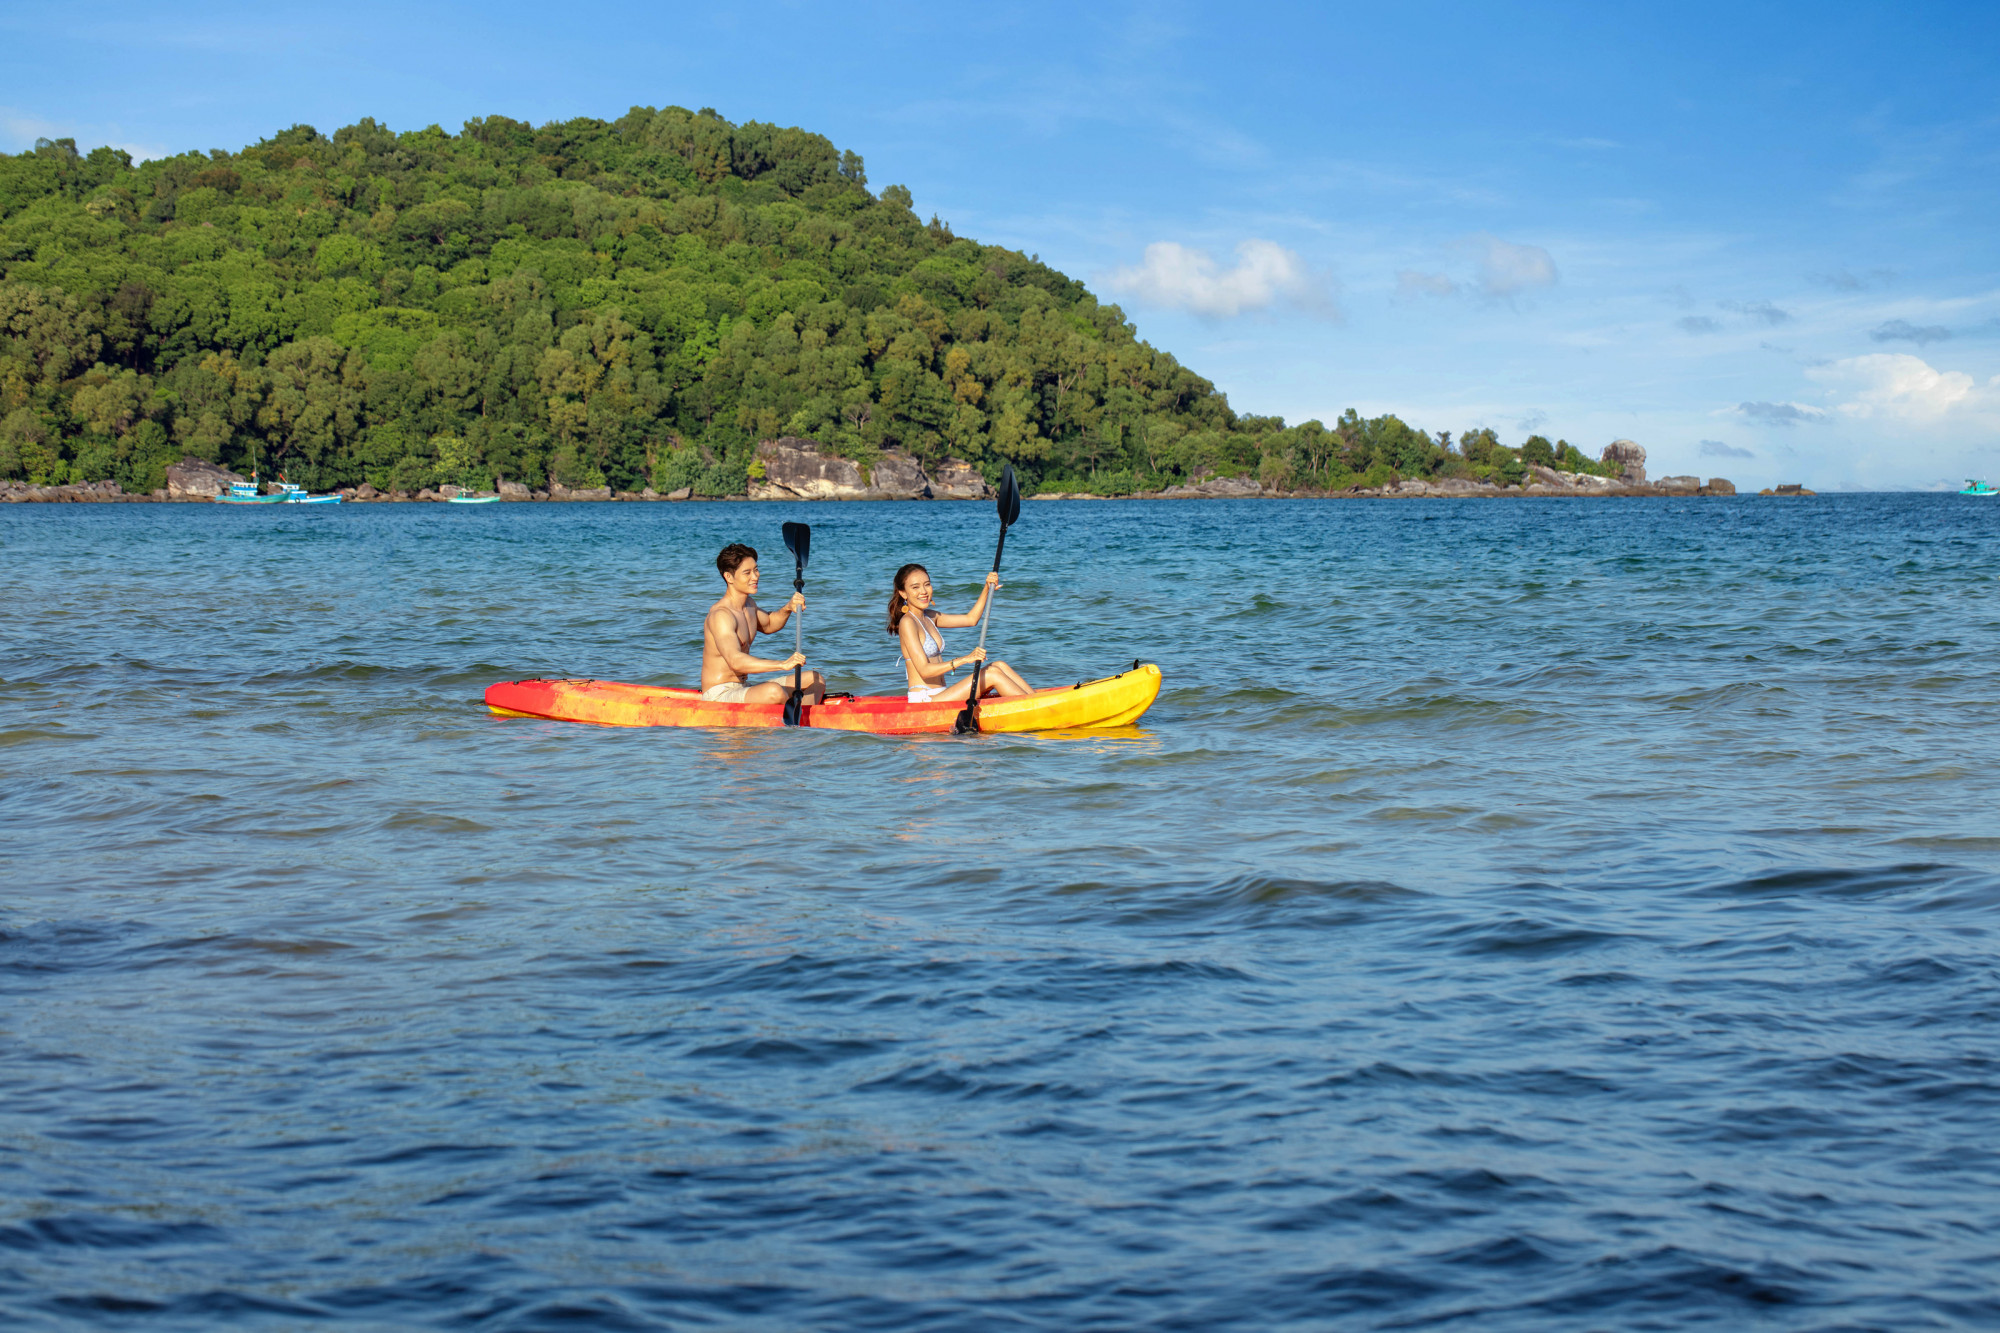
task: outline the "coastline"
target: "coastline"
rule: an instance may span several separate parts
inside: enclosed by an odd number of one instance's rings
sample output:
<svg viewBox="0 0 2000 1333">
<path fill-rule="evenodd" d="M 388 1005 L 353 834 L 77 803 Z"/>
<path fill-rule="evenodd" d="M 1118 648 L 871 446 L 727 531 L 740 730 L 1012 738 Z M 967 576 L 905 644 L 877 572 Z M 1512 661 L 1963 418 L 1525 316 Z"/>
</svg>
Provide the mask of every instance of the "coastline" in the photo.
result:
<svg viewBox="0 0 2000 1333">
<path fill-rule="evenodd" d="M 551 478 L 540 488 L 501 479 L 492 491 L 476 491 L 450 483 L 410 490 L 381 491 L 369 483 L 335 488 L 332 494 L 351 503 L 447 502 L 472 494 L 507 502 L 612 502 L 902 500 L 992 500 L 994 491 L 982 473 L 965 459 L 945 458 L 927 464 L 899 449 L 886 450 L 867 466 L 825 451 L 816 441 L 788 437 L 760 442 L 740 493 L 698 497 L 690 484 L 668 491 L 615 491 L 611 486 L 570 487 Z M 1529 463 L 1516 483 L 1502 484 L 1460 476 L 1429 478 L 1395 476 L 1380 486 L 1351 485 L 1340 489 L 1268 486 L 1253 478 L 1197 472 L 1189 481 L 1158 490 L 1109 495 L 1085 491 L 1044 491 L 1024 497 L 1029 500 L 1364 499 L 1677 498 L 1735 496 L 1738 488 L 1726 478 L 1677 475 L 1647 479 L 1644 448 L 1623 439 L 1607 447 L 1604 460 L 1621 465 L 1622 477 Z M 252 480 L 208 461 L 186 456 L 165 470 L 165 486 L 148 494 L 126 494 L 114 480 L 51 486 L 0 480 L 0 503 L 217 502 L 234 487 L 249 486 Z M 1760 491 L 1762 495 L 1810 496 L 1815 493 L 1798 484 Z M 265 482 L 266 495 L 279 492 L 279 483 Z"/>
<path fill-rule="evenodd" d="M 1581 488 L 1536 484 L 1527 486 L 1451 485 L 1407 481 L 1390 487 L 1335 490 L 1282 490 L 1253 487 L 1177 487 L 1162 491 L 1102 495 L 1086 492 L 1046 492 L 1024 497 L 1031 502 L 1071 501 L 1096 502 L 1119 500 L 1170 501 L 1237 499 L 1272 500 L 1567 499 L 1719 498 L 1739 495 L 1734 486 L 1671 487 L 1651 484 Z M 686 492 L 612 492 L 609 488 L 575 489 L 566 488 L 532 489 L 522 486 L 517 493 L 501 493 L 500 500 L 509 503 L 667 503 L 788 502 L 832 503 L 879 500 L 955 502 L 985 497 L 872 492 L 826 495 L 760 495 L 696 496 Z M 0 504 L 37 503 L 128 503 L 201 504 L 222 503 L 215 495 L 158 490 L 149 494 L 124 493 L 115 482 L 45 485 L 0 482 Z M 347 503 L 448 503 L 452 494 L 426 489 L 419 492 L 375 492 L 370 488 L 338 488 L 335 492 Z M 1814 491 L 1802 489 L 1760 492 L 1774 497 L 1814 496 Z"/>
</svg>

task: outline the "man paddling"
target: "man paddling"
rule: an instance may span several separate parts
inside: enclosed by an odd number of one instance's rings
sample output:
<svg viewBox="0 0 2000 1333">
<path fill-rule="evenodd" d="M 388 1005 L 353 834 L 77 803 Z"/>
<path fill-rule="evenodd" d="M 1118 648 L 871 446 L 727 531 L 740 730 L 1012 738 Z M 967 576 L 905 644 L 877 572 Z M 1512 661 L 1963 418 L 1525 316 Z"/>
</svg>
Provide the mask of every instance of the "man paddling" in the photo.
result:
<svg viewBox="0 0 2000 1333">
<path fill-rule="evenodd" d="M 806 603 L 801 591 L 777 612 L 762 612 L 752 600 L 758 589 L 759 575 L 756 550 L 734 542 L 720 551 L 715 562 L 728 591 L 711 607 L 705 618 L 702 665 L 702 696 L 705 700 L 734 703 L 773 704 L 786 702 L 793 686 L 789 679 L 750 685 L 745 678 L 751 673 L 790 671 L 805 660 L 803 653 L 795 653 L 780 661 L 753 657 L 748 650 L 757 633 L 775 633 Z M 824 681 L 819 671 L 803 671 L 803 702 L 816 705 L 824 699 Z"/>
</svg>

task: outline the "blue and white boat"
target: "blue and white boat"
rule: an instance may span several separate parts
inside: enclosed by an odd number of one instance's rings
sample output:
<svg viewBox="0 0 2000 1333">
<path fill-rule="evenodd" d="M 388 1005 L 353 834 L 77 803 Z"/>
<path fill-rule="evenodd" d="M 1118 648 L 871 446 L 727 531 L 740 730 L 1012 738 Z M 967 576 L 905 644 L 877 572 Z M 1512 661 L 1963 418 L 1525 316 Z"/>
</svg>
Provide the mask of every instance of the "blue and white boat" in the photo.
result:
<svg viewBox="0 0 2000 1333">
<path fill-rule="evenodd" d="M 217 496 L 218 502 L 234 504 L 263 504 L 278 503 L 286 499 L 283 494 L 263 495 L 258 493 L 258 483 L 253 479 L 252 481 L 231 483 L 228 492 Z"/>
<path fill-rule="evenodd" d="M 282 492 L 279 498 L 286 504 L 340 504 L 344 497 L 337 493 L 333 493 L 315 496 L 308 493 L 305 488 L 292 483 L 280 481 Z"/>
<path fill-rule="evenodd" d="M 498 502 L 501 498 L 497 493 L 487 494 L 475 494 L 462 492 L 448 497 L 447 502 L 453 504 L 488 504 Z"/>
<path fill-rule="evenodd" d="M 2000 493 L 1985 481 L 1976 479 L 1968 479 L 1964 488 L 1957 494 L 1969 496 L 1992 497 Z"/>
</svg>

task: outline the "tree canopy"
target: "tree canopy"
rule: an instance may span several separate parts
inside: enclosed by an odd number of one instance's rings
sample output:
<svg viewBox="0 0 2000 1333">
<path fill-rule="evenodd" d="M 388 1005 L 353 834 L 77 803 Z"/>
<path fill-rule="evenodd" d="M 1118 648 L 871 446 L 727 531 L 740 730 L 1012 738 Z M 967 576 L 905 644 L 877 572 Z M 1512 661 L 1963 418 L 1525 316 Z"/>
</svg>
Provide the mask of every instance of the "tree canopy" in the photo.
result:
<svg viewBox="0 0 2000 1333">
<path fill-rule="evenodd" d="M 384 489 L 508 480 L 740 494 L 757 439 L 794 434 L 864 462 L 885 448 L 1020 468 L 1031 485 L 1119 493 L 1210 473 L 1255 475 L 1283 487 L 1332 487 L 1399 476 L 1520 477 L 1524 460 L 1590 468 L 1575 448 L 1533 437 L 1517 452 L 1485 430 L 1433 437 L 1391 416 L 1298 424 L 1235 413 L 1213 384 L 1139 339 L 1122 312 L 1032 256 L 959 237 L 938 217 L 921 220 L 905 187 L 869 191 L 862 157 L 806 130 L 722 119 L 715 111 L 636 107 L 615 122 L 586 118 L 536 127 L 499 116 L 396 134 L 370 118 L 327 135 L 299 124 L 239 152 L 189 153 L 135 166 L 124 152 L 57 139 L 0 160 L 0 477 L 52 482 L 116 479 L 128 490 L 156 489 L 168 463 L 186 454 L 323 488 L 367 480 Z"/>
</svg>

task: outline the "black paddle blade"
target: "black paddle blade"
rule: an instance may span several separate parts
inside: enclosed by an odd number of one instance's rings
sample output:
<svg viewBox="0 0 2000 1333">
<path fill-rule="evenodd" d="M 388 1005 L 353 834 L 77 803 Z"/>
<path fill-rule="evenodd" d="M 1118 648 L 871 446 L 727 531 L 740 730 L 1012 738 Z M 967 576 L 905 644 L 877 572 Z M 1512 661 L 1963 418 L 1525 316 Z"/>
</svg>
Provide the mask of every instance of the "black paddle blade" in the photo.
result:
<svg viewBox="0 0 2000 1333">
<path fill-rule="evenodd" d="M 801 725 L 802 715 L 802 667 L 795 667 L 795 683 L 783 707 L 782 722 L 784 726 L 793 727 Z"/>
<path fill-rule="evenodd" d="M 782 525 L 783 541 L 788 551 L 794 555 L 797 570 L 801 576 L 809 560 L 810 525 L 803 523 L 787 522 Z"/>
<path fill-rule="evenodd" d="M 1004 469 L 998 494 L 998 516 L 1003 529 L 1017 523 L 1020 514 L 1021 496 L 1012 466 L 1009 462 Z"/>
<path fill-rule="evenodd" d="M 982 689 L 983 663 L 975 663 L 971 688 L 965 705 L 955 719 L 954 728 L 955 734 L 975 734 L 979 731 L 976 715 L 976 704 Z"/>
</svg>

